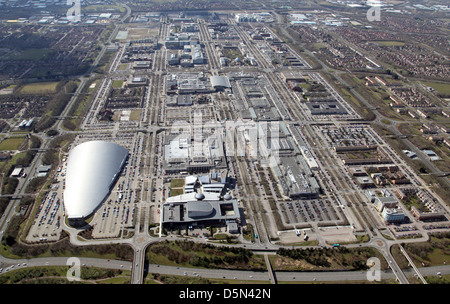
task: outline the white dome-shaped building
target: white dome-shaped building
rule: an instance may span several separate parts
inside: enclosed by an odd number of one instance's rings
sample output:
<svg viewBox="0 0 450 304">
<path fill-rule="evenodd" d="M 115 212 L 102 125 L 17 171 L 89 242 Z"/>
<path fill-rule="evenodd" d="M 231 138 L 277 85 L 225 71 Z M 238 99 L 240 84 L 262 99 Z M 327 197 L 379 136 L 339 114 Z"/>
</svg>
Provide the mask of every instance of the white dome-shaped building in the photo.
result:
<svg viewBox="0 0 450 304">
<path fill-rule="evenodd" d="M 113 143 L 102 141 L 90 141 L 81 144 L 72 149 L 69 155 L 66 172 L 66 179 L 64 195 L 64 203 L 67 216 L 71 224 L 82 221 L 96 210 L 108 195 L 112 187 L 124 165 L 128 156 L 128 151 L 119 145 Z"/>
</svg>

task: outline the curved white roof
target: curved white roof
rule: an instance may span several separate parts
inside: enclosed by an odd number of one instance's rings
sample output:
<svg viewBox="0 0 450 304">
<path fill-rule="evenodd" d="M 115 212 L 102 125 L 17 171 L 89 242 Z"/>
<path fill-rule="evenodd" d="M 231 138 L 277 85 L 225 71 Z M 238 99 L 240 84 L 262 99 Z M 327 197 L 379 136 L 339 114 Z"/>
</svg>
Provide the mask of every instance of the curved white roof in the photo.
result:
<svg viewBox="0 0 450 304">
<path fill-rule="evenodd" d="M 119 145 L 113 143 L 102 141 L 89 141 L 76 146 L 69 154 L 66 173 L 66 181 L 64 195 L 64 203 L 68 218 L 80 218 L 88 216 L 100 205 L 109 192 L 112 185 L 126 160 L 129 151 Z"/>
<path fill-rule="evenodd" d="M 194 176 L 190 175 L 192 176 L 187 176 L 185 179 L 185 184 L 188 185 L 195 184 L 197 182 L 198 178 L 195 176 Z"/>
<path fill-rule="evenodd" d="M 230 88 L 231 86 L 230 82 L 228 78 L 229 77 L 223 76 L 211 76 L 210 79 L 210 81 L 213 87 L 223 87 Z"/>
</svg>

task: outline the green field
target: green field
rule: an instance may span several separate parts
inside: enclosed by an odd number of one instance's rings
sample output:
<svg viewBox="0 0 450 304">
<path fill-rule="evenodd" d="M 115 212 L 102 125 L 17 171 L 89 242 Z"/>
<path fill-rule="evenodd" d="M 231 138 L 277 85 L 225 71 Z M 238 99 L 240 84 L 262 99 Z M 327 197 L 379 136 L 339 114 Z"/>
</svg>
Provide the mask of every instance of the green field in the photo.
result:
<svg viewBox="0 0 450 304">
<path fill-rule="evenodd" d="M 4 140 L 0 143 L 0 151 L 17 150 L 21 146 L 24 141 L 25 137 L 12 137 Z"/>
<path fill-rule="evenodd" d="M 33 83 L 27 84 L 20 88 L 18 93 L 23 94 L 38 94 L 55 93 L 59 82 L 40 82 L 38 83 Z"/>
<path fill-rule="evenodd" d="M 172 179 L 170 183 L 170 197 L 179 195 L 184 194 L 184 192 L 185 180 L 181 178 L 179 179 Z"/>
<path fill-rule="evenodd" d="M 112 84 L 112 87 L 115 88 L 121 88 L 124 82 L 123 80 L 114 80 Z"/>
<path fill-rule="evenodd" d="M 385 41 L 370 41 L 372 42 L 382 46 L 401 46 L 405 45 L 405 42 L 399 41 L 395 41 L 387 40 Z"/>
<path fill-rule="evenodd" d="M 24 50 L 19 53 L 9 56 L 8 59 L 13 60 L 20 60 L 18 61 L 27 60 L 34 60 L 32 61 L 40 60 L 48 56 L 51 51 L 50 49 L 44 49 L 46 48 L 42 49 L 28 49 Z"/>
<path fill-rule="evenodd" d="M 177 188 L 175 189 L 171 189 L 170 192 L 170 197 L 174 196 L 178 196 L 179 195 L 184 194 L 184 190 L 183 189 L 179 189 Z"/>
<path fill-rule="evenodd" d="M 141 115 L 142 111 L 140 110 L 132 110 L 130 116 L 130 121 L 137 121 L 141 119 Z"/>
<path fill-rule="evenodd" d="M 429 82 L 423 82 L 423 84 L 432 88 L 442 95 L 450 95 L 450 84 L 448 83 Z"/>
<path fill-rule="evenodd" d="M 65 284 L 69 283 L 67 276 L 69 273 L 70 268 L 67 266 L 40 266 L 36 267 L 28 267 L 19 269 L 15 269 L 3 274 L 0 279 L 0 284 L 25 284 L 29 283 L 48 284 Z M 128 283 L 131 275 L 129 271 L 106 269 L 91 267 L 82 267 L 80 270 L 80 277 L 79 279 L 80 283 L 94 284 L 98 283 L 105 284 L 119 284 Z"/>
<path fill-rule="evenodd" d="M 128 68 L 128 64 L 126 63 L 122 64 L 121 63 L 118 67 L 118 70 L 123 71 L 121 70 L 126 70 Z"/>
<path fill-rule="evenodd" d="M 185 186 L 185 180 L 181 178 L 182 179 L 172 179 L 170 184 L 170 188 L 180 188 Z"/>
<path fill-rule="evenodd" d="M 201 268 L 258 270 L 267 270 L 263 256 L 254 254 L 250 251 L 246 249 L 237 247 L 215 246 L 214 245 L 198 243 L 186 240 L 180 240 L 176 241 L 166 241 L 152 244 L 148 247 L 147 256 L 148 262 L 152 264 Z"/>
<path fill-rule="evenodd" d="M 444 265 L 450 263 L 449 247 L 450 241 L 450 234 L 446 232 L 437 233 L 431 234 L 429 240 L 425 242 L 415 243 L 407 243 L 403 245 L 404 248 L 417 267 L 423 267 L 424 264 L 427 267 Z M 393 252 L 394 257 L 399 263 L 399 267 L 408 268 L 408 262 L 399 251 L 397 246 Z"/>
<path fill-rule="evenodd" d="M 118 12 L 122 13 L 126 11 L 126 9 L 125 8 L 120 6 L 121 5 L 107 5 L 109 4 L 103 5 L 91 5 L 87 6 L 84 8 L 83 9 L 88 12 L 100 12 L 102 13 L 106 11 L 111 12 Z"/>
</svg>

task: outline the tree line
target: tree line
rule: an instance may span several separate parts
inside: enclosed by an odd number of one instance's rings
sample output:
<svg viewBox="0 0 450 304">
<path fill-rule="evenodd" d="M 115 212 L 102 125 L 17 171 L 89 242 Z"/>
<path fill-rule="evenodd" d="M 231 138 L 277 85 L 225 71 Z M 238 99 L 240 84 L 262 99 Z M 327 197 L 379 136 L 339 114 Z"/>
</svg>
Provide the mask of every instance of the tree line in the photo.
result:
<svg viewBox="0 0 450 304">
<path fill-rule="evenodd" d="M 338 269 L 364 270 L 368 269 L 367 260 L 371 257 L 378 257 L 377 252 L 372 248 L 365 247 L 363 248 L 350 248 L 341 247 L 337 248 L 314 248 L 294 249 L 280 248 L 277 252 L 278 255 L 296 260 L 303 260 L 314 266 L 326 268 L 334 267 Z"/>
<path fill-rule="evenodd" d="M 48 103 L 46 108 L 49 114 L 42 116 L 36 124 L 34 128 L 34 132 L 41 132 L 46 129 L 50 128 L 55 124 L 58 119 L 53 116 L 59 116 L 63 111 L 67 104 L 71 100 L 72 94 L 76 91 L 78 87 L 77 83 L 73 81 L 69 81 L 62 87 L 54 97 Z"/>
<path fill-rule="evenodd" d="M 239 247 L 235 247 L 217 246 L 189 241 L 173 241 L 175 242 L 164 241 L 164 242 L 154 245 L 149 248 L 150 252 L 154 254 L 164 256 L 170 261 L 174 262 L 177 264 L 188 264 L 196 267 L 211 268 L 250 268 L 263 269 L 262 265 L 250 265 L 251 259 L 253 257 L 253 253 L 249 250 Z"/>
</svg>

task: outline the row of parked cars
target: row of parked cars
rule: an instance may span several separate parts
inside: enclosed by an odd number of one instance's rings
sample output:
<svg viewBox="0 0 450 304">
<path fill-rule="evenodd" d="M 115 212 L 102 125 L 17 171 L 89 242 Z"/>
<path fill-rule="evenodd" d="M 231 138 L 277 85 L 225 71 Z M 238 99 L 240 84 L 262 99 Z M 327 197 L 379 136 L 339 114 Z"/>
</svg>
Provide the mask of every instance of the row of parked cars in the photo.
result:
<svg viewBox="0 0 450 304">
<path fill-rule="evenodd" d="M 4 269 L 6 273 L 7 271 L 8 273 L 8 271 L 13 269 L 15 268 L 15 264 L 14 264 L 10 266 L 5 268 L 6 269 L 0 268 L 0 273 L 4 272 L 3 271 Z M 17 264 L 17 267 L 22 267 L 20 266 L 26 267 L 27 265 L 26 263 L 20 264 L 21 263 Z"/>
</svg>

